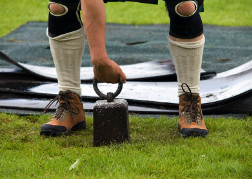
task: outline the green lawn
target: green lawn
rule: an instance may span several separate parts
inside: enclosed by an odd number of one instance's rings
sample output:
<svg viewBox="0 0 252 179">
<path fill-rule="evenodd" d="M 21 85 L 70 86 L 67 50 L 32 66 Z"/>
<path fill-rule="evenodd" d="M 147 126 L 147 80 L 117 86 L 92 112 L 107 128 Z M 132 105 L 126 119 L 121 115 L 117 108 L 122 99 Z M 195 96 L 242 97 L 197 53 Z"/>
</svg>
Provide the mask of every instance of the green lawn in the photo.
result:
<svg viewBox="0 0 252 179">
<path fill-rule="evenodd" d="M 130 117 L 130 126 L 131 144 L 127 143 L 101 147 L 92 147 L 93 137 L 92 118 L 87 116 L 87 130 L 76 132 L 67 137 L 51 138 L 40 137 L 39 133 L 41 125 L 50 120 L 51 116 L 30 116 L 22 117 L 14 114 L 10 115 L 2 113 L 0 117 L 0 178 L 107 178 L 199 178 L 252 178 L 252 151 L 251 147 L 252 141 L 252 118 L 241 119 L 237 118 L 217 118 L 211 117 L 205 119 L 210 134 L 205 138 L 198 137 L 184 138 L 179 135 L 177 127 L 178 123 L 178 117 L 170 118 L 163 116 L 157 118 Z M 0 9 L 1 21 L 0 37 L 9 33 L 28 21 L 47 21 L 48 12 L 47 7 L 48 1 L 36 0 L 0 0 Z M 205 12 L 201 14 L 204 24 L 235 26 L 252 26 L 251 0 L 205 0 Z M 115 23 L 142 24 L 156 24 L 169 22 L 163 1 L 160 1 L 158 6 L 133 3 L 106 3 L 107 21 Z M 75 163 L 75 167 L 70 168 Z"/>
<path fill-rule="evenodd" d="M 206 118 L 206 123 L 210 133 L 206 138 L 196 137 L 187 138 L 185 139 L 179 135 L 177 127 L 178 117 L 170 118 L 163 116 L 156 119 L 150 118 L 130 117 L 130 126 L 131 144 L 127 143 L 100 147 L 92 147 L 93 141 L 92 117 L 87 117 L 87 130 L 76 132 L 67 137 L 49 138 L 41 137 L 39 133 L 41 125 L 49 120 L 51 116 L 36 116 L 20 117 L 16 115 L 10 115 L 2 114 L 0 117 L 0 157 L 0 171 L 2 178 L 109 178 L 107 179 L 116 178 L 193 178 L 252 178 L 252 161 L 251 163 L 252 153 L 251 145 L 252 141 L 252 120 L 249 116 L 245 119 L 223 118 L 216 119 L 212 118 Z M 79 163 L 75 168 L 69 169 L 75 162 Z"/>
</svg>

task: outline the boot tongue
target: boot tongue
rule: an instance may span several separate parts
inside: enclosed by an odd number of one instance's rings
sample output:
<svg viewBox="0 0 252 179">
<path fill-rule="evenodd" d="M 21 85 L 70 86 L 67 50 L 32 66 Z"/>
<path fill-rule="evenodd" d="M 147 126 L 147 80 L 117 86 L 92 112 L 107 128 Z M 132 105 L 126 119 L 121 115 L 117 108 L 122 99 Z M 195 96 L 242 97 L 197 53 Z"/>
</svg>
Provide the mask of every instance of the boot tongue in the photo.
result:
<svg viewBox="0 0 252 179">
<path fill-rule="evenodd" d="M 199 110 L 198 102 L 199 94 L 192 94 L 192 96 L 186 95 L 185 96 L 186 103 L 187 103 L 185 108 L 185 112 L 189 113 L 189 114 L 192 118 L 192 122 L 196 122 L 197 120 L 198 113 L 200 113 L 200 108 Z"/>
<path fill-rule="evenodd" d="M 65 104 L 68 103 L 64 100 L 60 100 L 60 104 Z"/>
<path fill-rule="evenodd" d="M 192 93 L 192 97 L 194 98 L 198 98 L 199 96 L 199 94 L 197 93 Z"/>
<path fill-rule="evenodd" d="M 195 93 L 192 93 L 192 95 L 189 95 L 185 94 L 184 97 L 186 101 L 194 101 L 198 99 L 199 98 L 199 94 Z M 189 104 L 191 104 L 190 102 Z"/>
<path fill-rule="evenodd" d="M 60 104 L 57 109 L 53 117 L 53 118 L 57 118 L 57 119 L 61 117 L 62 113 L 67 110 L 70 111 L 67 107 L 67 103 L 60 103 Z"/>
<path fill-rule="evenodd" d="M 60 104 L 67 103 L 69 103 L 73 97 L 71 94 L 73 94 L 69 91 L 65 91 L 67 92 L 60 91 L 59 94 L 60 98 L 59 96 L 59 100 Z"/>
</svg>

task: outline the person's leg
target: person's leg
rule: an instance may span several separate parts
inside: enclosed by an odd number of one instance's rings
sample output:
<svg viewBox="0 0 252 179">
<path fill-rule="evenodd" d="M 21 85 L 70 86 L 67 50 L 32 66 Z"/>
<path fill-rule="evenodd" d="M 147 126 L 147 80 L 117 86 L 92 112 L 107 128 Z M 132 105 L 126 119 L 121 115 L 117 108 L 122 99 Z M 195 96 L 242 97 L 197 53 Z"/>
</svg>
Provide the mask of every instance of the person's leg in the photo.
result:
<svg viewBox="0 0 252 179">
<path fill-rule="evenodd" d="M 80 19 L 79 11 L 80 5 L 80 0 L 68 0 L 60 1 L 65 4 L 58 4 L 57 0 L 53 2 L 49 2 L 49 10 L 50 10 L 48 23 L 48 27 L 47 34 L 49 38 L 50 47 L 56 69 L 59 86 L 59 91 L 65 91 L 69 90 L 81 96 L 80 79 L 80 70 L 82 57 L 84 52 L 85 42 L 84 28 Z"/>
<path fill-rule="evenodd" d="M 61 102 L 50 122 L 43 125 L 41 129 L 41 135 L 56 135 L 69 134 L 72 130 L 85 128 L 85 117 L 83 107 L 79 95 L 81 95 L 80 80 L 80 67 L 85 45 L 84 30 L 80 17 L 80 0 L 54 0 L 49 2 L 49 14 L 47 34 L 49 38 L 50 47 L 56 69 L 58 81 L 59 94 L 45 109 L 49 108 L 53 101 Z"/>
<path fill-rule="evenodd" d="M 205 39 L 203 33 L 203 26 L 198 10 L 198 0 L 166 0 L 166 4 L 169 14 L 171 23 L 170 24 L 170 34 L 168 38 L 170 51 L 175 65 L 177 75 L 178 83 L 179 109 L 179 119 L 180 131 L 182 135 L 187 136 L 194 135 L 198 135 L 205 136 L 208 132 L 205 125 L 201 109 L 201 99 L 199 96 L 199 88 L 200 74 L 202 59 L 204 45 Z"/>
</svg>

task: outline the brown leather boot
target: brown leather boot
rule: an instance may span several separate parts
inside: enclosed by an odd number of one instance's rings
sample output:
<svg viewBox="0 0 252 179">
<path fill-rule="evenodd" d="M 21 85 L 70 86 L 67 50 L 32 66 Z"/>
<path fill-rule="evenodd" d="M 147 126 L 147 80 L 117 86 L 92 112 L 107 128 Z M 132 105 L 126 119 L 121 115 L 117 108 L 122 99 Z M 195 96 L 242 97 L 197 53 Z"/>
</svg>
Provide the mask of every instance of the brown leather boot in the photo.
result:
<svg viewBox="0 0 252 179">
<path fill-rule="evenodd" d="M 187 137 L 192 135 L 195 136 L 200 136 L 205 137 L 208 133 L 208 131 L 205 125 L 201 108 L 201 98 L 198 94 L 194 94 L 187 92 L 183 91 L 185 92 L 185 94 L 180 96 L 179 99 L 179 129 L 182 136 Z"/>
<path fill-rule="evenodd" d="M 61 90 L 58 96 L 57 96 L 46 106 L 45 111 L 46 112 L 51 105 L 56 101 L 60 103 L 54 115 L 51 120 L 47 123 L 42 125 L 40 135 L 53 136 L 69 135 L 71 131 L 78 130 L 82 130 L 86 128 L 85 115 L 84 109 L 79 96 L 75 93 L 70 92 L 72 91 L 68 91 L 62 92 Z"/>
</svg>

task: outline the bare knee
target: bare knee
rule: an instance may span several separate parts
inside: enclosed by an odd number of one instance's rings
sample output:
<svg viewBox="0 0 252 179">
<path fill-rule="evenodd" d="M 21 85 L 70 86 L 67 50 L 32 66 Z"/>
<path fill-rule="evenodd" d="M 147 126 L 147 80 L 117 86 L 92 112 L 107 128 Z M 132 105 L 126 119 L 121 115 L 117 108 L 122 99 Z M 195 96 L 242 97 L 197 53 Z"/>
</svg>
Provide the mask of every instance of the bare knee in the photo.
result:
<svg viewBox="0 0 252 179">
<path fill-rule="evenodd" d="M 61 5 L 53 3 L 50 3 L 49 5 L 49 9 L 51 13 L 58 15 L 63 14 L 65 12 L 65 8 Z"/>
<path fill-rule="evenodd" d="M 184 16 L 191 16 L 193 13 L 194 15 L 194 13 L 196 9 L 196 4 L 195 4 L 191 1 L 188 1 L 184 2 L 178 5 L 177 9 L 178 13 Z"/>
</svg>

